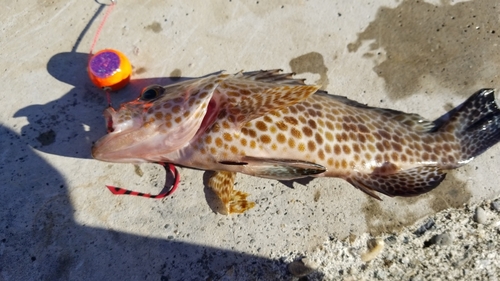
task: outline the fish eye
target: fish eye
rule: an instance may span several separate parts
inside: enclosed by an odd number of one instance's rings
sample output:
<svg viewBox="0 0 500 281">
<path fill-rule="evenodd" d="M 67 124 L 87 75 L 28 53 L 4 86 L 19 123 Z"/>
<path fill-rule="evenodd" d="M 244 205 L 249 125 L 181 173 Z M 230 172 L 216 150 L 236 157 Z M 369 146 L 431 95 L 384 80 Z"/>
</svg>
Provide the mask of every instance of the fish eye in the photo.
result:
<svg viewBox="0 0 500 281">
<path fill-rule="evenodd" d="M 161 86 L 155 85 L 153 86 L 151 86 L 144 88 L 141 94 L 139 99 L 145 101 L 149 101 L 156 98 L 160 95 L 162 88 Z"/>
</svg>

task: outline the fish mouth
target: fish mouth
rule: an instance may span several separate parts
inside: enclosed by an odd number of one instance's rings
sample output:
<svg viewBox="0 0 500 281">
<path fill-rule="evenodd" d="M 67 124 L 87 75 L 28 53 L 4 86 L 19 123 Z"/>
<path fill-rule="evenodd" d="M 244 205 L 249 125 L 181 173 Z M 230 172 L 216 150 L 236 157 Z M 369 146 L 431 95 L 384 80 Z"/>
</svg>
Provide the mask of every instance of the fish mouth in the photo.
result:
<svg viewBox="0 0 500 281">
<path fill-rule="evenodd" d="M 110 106 L 103 111 L 104 120 L 106 124 L 107 134 L 95 142 L 92 148 L 92 157 L 99 160 L 111 162 L 144 162 L 136 158 L 128 155 L 120 156 L 119 153 L 125 149 L 133 146 L 136 132 L 133 127 L 127 126 L 123 127 L 120 123 L 116 124 L 114 121 L 118 116 L 118 112 L 112 107 Z"/>
<path fill-rule="evenodd" d="M 172 157 L 179 157 L 174 152 L 179 151 L 197 139 L 214 123 L 218 115 L 220 104 L 219 99 L 208 96 L 203 99 L 203 101 L 209 103 L 205 106 L 195 106 L 189 107 L 187 102 L 184 110 L 190 114 L 179 119 L 180 121 L 166 131 L 161 131 L 166 127 L 162 119 L 158 120 L 153 117 L 153 113 L 147 113 L 148 106 L 137 106 L 133 103 L 122 105 L 118 110 L 111 107 L 106 108 L 103 113 L 106 129 L 108 133 L 100 139 L 96 141 L 92 149 L 92 157 L 98 160 L 110 162 L 133 163 L 166 161 Z"/>
</svg>

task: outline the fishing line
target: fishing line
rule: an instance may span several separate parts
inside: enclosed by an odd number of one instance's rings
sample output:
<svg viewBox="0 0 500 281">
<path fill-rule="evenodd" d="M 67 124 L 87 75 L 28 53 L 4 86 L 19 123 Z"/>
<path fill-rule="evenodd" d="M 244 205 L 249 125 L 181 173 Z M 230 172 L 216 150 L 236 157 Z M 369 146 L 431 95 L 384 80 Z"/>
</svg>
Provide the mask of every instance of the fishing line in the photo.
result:
<svg viewBox="0 0 500 281">
<path fill-rule="evenodd" d="M 111 4 L 109 5 L 107 10 L 97 30 L 92 42 L 89 53 L 89 61 L 92 56 L 94 48 L 97 42 L 104 25 L 111 12 L 115 6 L 116 4 L 116 0 L 111 0 Z"/>
<path fill-rule="evenodd" d="M 104 90 L 107 98 L 108 107 L 112 107 L 110 93 L 112 91 L 116 91 L 126 86 L 129 82 L 132 71 L 132 67 L 127 57 L 122 53 L 117 50 L 111 49 L 105 49 L 93 54 L 95 46 L 99 38 L 105 23 L 116 4 L 116 0 L 111 0 L 111 4 L 108 7 L 92 41 L 89 53 L 88 65 L 87 68 L 90 80 L 98 87 Z M 170 163 L 157 163 L 162 165 L 167 171 L 167 164 L 173 177 L 174 181 L 170 188 L 165 187 L 158 195 L 143 193 L 125 189 L 118 187 L 105 185 L 114 195 L 131 195 L 158 199 L 171 195 L 177 188 L 180 181 L 180 176 L 175 166 Z M 99 12 L 104 8 L 101 6 L 98 11 Z"/>
<path fill-rule="evenodd" d="M 109 16 L 116 4 L 116 0 L 111 0 L 111 3 L 108 7 L 92 41 L 89 53 L 88 67 L 87 68 L 90 80 L 98 87 L 105 90 L 109 107 L 111 104 L 110 91 L 116 91 L 126 86 L 129 82 L 132 71 L 132 67 L 128 58 L 124 54 L 117 50 L 111 49 L 105 49 L 93 54 L 95 46 L 98 40 L 104 26 Z"/>
</svg>

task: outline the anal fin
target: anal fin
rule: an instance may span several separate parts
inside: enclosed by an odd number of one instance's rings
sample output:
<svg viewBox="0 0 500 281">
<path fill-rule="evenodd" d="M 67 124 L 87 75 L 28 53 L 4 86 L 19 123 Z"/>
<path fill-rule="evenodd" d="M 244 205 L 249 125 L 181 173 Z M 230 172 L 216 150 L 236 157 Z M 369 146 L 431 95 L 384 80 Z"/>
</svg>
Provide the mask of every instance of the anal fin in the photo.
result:
<svg viewBox="0 0 500 281">
<path fill-rule="evenodd" d="M 371 196 L 380 200 L 380 197 L 374 192 L 379 192 L 389 196 L 402 196 L 407 197 L 419 195 L 430 191 L 439 185 L 444 179 L 446 175 L 440 168 L 433 166 L 424 166 L 399 171 L 389 174 L 382 174 L 376 173 L 368 174 L 356 173 L 347 178 L 347 181 L 359 189 Z"/>
<path fill-rule="evenodd" d="M 221 161 L 220 163 L 228 165 L 235 165 L 242 166 L 244 173 L 264 178 L 283 180 L 289 180 L 307 177 L 308 176 L 313 176 L 324 172 L 327 170 L 324 166 L 311 162 L 292 159 L 286 159 L 264 158 L 248 156 L 243 156 L 239 162 Z"/>
<path fill-rule="evenodd" d="M 210 179 L 208 184 L 219 198 L 221 200 L 224 207 L 223 213 L 228 215 L 234 213 L 242 213 L 254 207 L 256 203 L 245 200 L 249 194 L 238 190 L 234 190 L 234 183 L 236 175 L 236 172 L 219 171 L 214 174 Z"/>
</svg>

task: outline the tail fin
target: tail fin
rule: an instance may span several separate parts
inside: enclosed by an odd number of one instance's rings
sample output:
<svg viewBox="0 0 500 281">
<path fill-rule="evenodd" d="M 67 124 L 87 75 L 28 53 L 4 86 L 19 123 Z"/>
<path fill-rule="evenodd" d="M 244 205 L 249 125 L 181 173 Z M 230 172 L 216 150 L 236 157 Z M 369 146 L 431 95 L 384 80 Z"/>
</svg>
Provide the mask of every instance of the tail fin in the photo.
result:
<svg viewBox="0 0 500 281">
<path fill-rule="evenodd" d="M 463 103 L 441 117 L 434 122 L 436 126 L 436 131 L 445 131 L 453 133 L 459 140 L 461 147 L 462 156 L 458 164 L 461 165 L 466 163 L 482 153 L 495 144 L 500 141 L 500 111 L 495 101 L 494 93 L 495 89 L 481 89 L 475 93 Z"/>
</svg>

